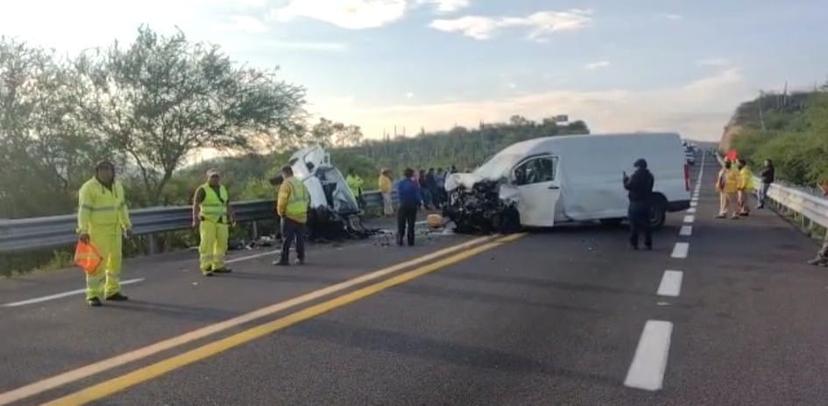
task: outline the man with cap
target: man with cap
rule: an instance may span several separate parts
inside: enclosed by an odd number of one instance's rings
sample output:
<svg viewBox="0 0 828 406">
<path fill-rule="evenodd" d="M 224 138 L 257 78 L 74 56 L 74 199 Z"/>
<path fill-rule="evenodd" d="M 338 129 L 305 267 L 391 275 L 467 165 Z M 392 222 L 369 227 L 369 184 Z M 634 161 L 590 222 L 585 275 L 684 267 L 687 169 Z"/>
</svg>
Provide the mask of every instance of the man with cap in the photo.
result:
<svg viewBox="0 0 828 406">
<path fill-rule="evenodd" d="M 225 266 L 224 260 L 227 249 L 230 225 L 236 223 L 229 201 L 229 195 L 225 186 L 221 184 L 220 173 L 215 169 L 207 170 L 207 182 L 196 190 L 193 200 L 193 228 L 199 227 L 200 243 L 199 247 L 200 261 L 200 269 L 203 275 L 209 277 L 216 273 L 228 273 L 232 271 Z"/>
<path fill-rule="evenodd" d="M 122 240 L 124 236 L 130 237 L 132 226 L 126 204 L 124 189 L 121 183 L 115 179 L 115 167 L 111 161 L 102 161 L 96 165 L 94 177 L 83 184 L 79 191 L 78 230 L 79 240 L 92 245 L 98 252 L 102 258 L 101 264 L 95 273 L 86 275 L 86 300 L 89 305 L 95 307 L 101 306 L 103 298 L 109 301 L 125 301 L 129 298 L 121 293 L 120 278 L 122 263 Z"/>
<path fill-rule="evenodd" d="M 302 181 L 295 177 L 291 166 L 287 165 L 282 168 L 283 182 L 279 189 L 277 200 L 277 213 L 281 219 L 283 242 L 280 257 L 273 265 L 284 266 L 289 265 L 289 251 L 295 239 L 296 249 L 299 265 L 304 264 L 305 258 L 304 242 L 306 225 L 308 218 L 308 209 L 310 202 L 309 192 Z"/>
<path fill-rule="evenodd" d="M 629 203 L 628 214 L 630 225 L 630 243 L 632 248 L 637 250 L 639 246 L 639 234 L 644 232 L 645 240 L 645 246 L 647 250 L 652 250 L 652 233 L 650 225 L 651 197 L 654 185 L 654 177 L 647 168 L 647 162 L 643 159 L 638 159 L 634 164 L 636 170 L 631 177 L 624 173 L 623 178 L 624 187 L 628 192 Z"/>
</svg>

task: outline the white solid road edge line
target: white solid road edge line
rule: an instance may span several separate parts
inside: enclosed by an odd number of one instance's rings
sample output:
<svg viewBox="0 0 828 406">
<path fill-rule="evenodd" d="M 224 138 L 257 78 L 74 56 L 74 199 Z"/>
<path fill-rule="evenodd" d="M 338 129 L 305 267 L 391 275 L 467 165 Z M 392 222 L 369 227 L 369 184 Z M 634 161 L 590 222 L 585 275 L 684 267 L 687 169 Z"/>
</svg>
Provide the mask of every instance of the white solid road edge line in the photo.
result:
<svg viewBox="0 0 828 406">
<path fill-rule="evenodd" d="M 689 243 L 685 242 L 677 242 L 675 245 L 671 255 L 672 258 L 676 258 L 683 259 L 688 256 L 689 248 Z"/>
<path fill-rule="evenodd" d="M 679 234 L 681 236 L 691 236 L 692 234 L 693 226 L 689 225 L 682 225 Z"/>
<path fill-rule="evenodd" d="M 662 390 L 663 379 L 667 364 L 673 327 L 673 323 L 665 321 L 649 320 L 644 327 L 634 357 L 627 374 L 624 385 L 628 387 L 652 391 Z"/>
<path fill-rule="evenodd" d="M 76 290 L 70 291 L 52 295 L 31 299 L 16 302 L 8 303 L 0 305 L 0 307 L 15 307 L 43 302 L 56 299 L 74 295 L 81 294 L 85 293 L 85 289 L 78 289 Z M 144 281 L 146 278 L 138 278 L 134 279 L 125 280 L 120 282 L 121 285 L 125 285 L 132 284 Z"/>
<path fill-rule="evenodd" d="M 666 270 L 661 281 L 657 291 L 657 294 L 661 296 L 667 296 L 678 297 L 680 294 L 683 275 L 683 271 Z"/>
</svg>

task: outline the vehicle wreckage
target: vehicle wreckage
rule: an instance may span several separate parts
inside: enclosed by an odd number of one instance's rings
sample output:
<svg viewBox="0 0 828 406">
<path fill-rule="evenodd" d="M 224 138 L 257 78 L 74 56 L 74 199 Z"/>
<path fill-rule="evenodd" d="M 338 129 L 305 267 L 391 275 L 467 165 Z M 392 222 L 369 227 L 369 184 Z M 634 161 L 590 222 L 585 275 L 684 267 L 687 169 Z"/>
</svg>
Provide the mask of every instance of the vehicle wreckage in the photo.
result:
<svg viewBox="0 0 828 406">
<path fill-rule="evenodd" d="M 454 222 L 458 233 L 507 233 L 516 231 L 523 227 L 552 227 L 562 223 L 598 221 L 605 224 L 617 224 L 627 218 L 628 198 L 622 179 L 634 170 L 631 165 L 638 159 L 645 158 L 656 178 L 651 199 L 651 226 L 657 228 L 664 224 L 666 213 L 686 210 L 690 203 L 689 173 L 685 162 L 679 134 L 671 133 L 631 133 L 623 134 L 583 135 L 544 137 L 516 143 L 499 152 L 472 173 L 451 174 L 444 184 L 449 196 L 449 204 L 444 209 L 444 215 Z"/>
<path fill-rule="evenodd" d="M 330 154 L 319 145 L 302 149 L 294 153 L 289 161 L 295 176 L 303 182 L 310 194 L 310 209 L 308 215 L 308 227 L 310 240 L 329 239 L 337 239 L 345 237 L 356 238 L 367 238 L 372 232 L 363 226 L 361 218 L 362 212 L 342 173 L 331 163 Z"/>
</svg>

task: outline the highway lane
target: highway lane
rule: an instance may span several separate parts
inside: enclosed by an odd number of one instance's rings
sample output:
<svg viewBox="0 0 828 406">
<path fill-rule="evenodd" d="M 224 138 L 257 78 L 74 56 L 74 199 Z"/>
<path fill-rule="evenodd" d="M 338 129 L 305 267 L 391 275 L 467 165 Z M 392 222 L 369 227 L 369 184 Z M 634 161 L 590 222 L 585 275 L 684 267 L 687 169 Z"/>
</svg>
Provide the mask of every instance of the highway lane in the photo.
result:
<svg viewBox="0 0 828 406">
<path fill-rule="evenodd" d="M 376 241 L 356 241 L 339 246 L 325 245 L 312 247 L 308 254 L 309 263 L 302 267 L 276 268 L 270 264 L 271 255 L 233 264 L 235 273 L 205 279 L 195 270 L 195 257 L 177 254 L 137 259 L 128 263 L 129 275 L 147 278 L 145 282 L 127 287 L 132 300 L 125 303 L 109 303 L 101 309 L 87 309 L 81 296 L 10 308 L 0 308 L 0 330 L 14 333 L 4 335 L 4 344 L 0 349 L 0 391 L 8 390 L 166 339 L 322 288 L 383 268 L 423 256 L 473 239 L 465 236 L 436 236 L 421 240 L 421 244 L 415 248 L 379 247 Z M 64 290 L 78 285 L 79 270 L 30 277 L 44 280 L 50 289 Z"/>
<path fill-rule="evenodd" d="M 38 403 L 81 391 L 117 377 L 124 390 L 101 398 L 100 404 L 746 404 L 818 404 L 827 397 L 820 381 L 827 369 L 824 358 L 828 319 L 817 311 L 824 306 L 828 272 L 802 264 L 818 247 L 767 210 L 740 221 L 714 220 L 718 198 L 706 185 L 712 185 L 716 164 L 709 160 L 695 213 L 673 214 L 657 236 L 655 252 L 633 252 L 626 247 L 626 229 L 596 226 L 572 226 L 530 235 L 477 253 L 462 249 L 456 262 L 409 267 L 377 280 L 381 283 L 427 268 L 411 279 L 364 296 L 353 296 L 374 285 L 367 283 L 182 346 L 27 399 L 25 403 Z M 292 274 L 273 276 L 265 260 L 248 262 L 240 271 L 257 276 L 199 294 L 187 293 L 195 309 L 186 315 L 149 311 L 140 314 L 146 328 L 134 328 L 137 318 L 127 318 L 119 333 L 103 340 L 126 339 L 127 344 L 105 344 L 107 355 L 148 342 L 147 336 L 165 337 L 236 314 L 295 294 L 310 285 L 291 280 Z M 454 237 L 416 250 L 346 248 L 321 259 L 318 268 L 303 269 L 302 277 L 313 278 L 314 289 L 345 279 L 369 270 L 360 264 L 388 265 L 465 239 Z M 670 324 L 662 389 L 653 391 L 626 387 L 646 324 L 655 321 Z M 175 364 L 168 373 L 148 380 L 135 380 L 154 366 L 233 338 L 253 333 L 297 314 L 309 317 L 179 366 Z M 2 354 L 24 370 L 39 371 L 51 356 L 63 357 L 62 349 L 52 352 L 48 342 L 27 349 L 50 349 L 43 355 L 36 354 L 33 368 L 25 367 L 28 355 Z M 99 354 L 90 354 L 91 340 L 77 341 L 98 320 L 81 318 L 71 347 L 87 352 L 77 357 L 92 362 Z M 682 273 L 677 296 L 658 295 L 666 270 Z M 149 302 L 169 302 L 163 287 L 146 285 Z M 32 332 L 54 327 L 54 320 L 40 320 L 39 324 L 25 327 Z M 687 258 L 673 258 L 676 243 L 687 243 Z M 177 330 L 177 324 L 203 315 L 207 307 L 211 321 L 198 320 Z M 646 374 L 658 372 L 647 357 L 642 357 Z M 22 381 L 47 374 L 30 371 Z M 123 315 L 105 322 L 114 327 Z M 330 308 L 328 298 L 342 303 Z M 4 378 L 15 372 L 9 369 L 0 374 Z M 72 308 L 65 317 L 77 317 Z M 242 292 L 238 297 L 223 293 Z"/>
</svg>

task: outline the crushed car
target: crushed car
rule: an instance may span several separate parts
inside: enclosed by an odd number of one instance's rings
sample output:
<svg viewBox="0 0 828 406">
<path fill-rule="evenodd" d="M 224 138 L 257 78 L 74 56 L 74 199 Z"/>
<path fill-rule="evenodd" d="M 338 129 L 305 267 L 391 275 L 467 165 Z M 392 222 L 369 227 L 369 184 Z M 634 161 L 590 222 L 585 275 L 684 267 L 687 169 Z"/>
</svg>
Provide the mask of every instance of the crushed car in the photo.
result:
<svg viewBox="0 0 828 406">
<path fill-rule="evenodd" d="M 552 227 L 562 223 L 597 221 L 607 224 L 618 224 L 627 217 L 628 198 L 622 180 L 625 174 L 633 172 L 632 164 L 639 158 L 646 159 L 656 178 L 651 204 L 651 227 L 660 227 L 664 224 L 666 213 L 688 209 L 690 201 L 689 172 L 683 156 L 680 137 L 673 133 L 630 133 L 624 134 L 583 135 L 544 137 L 516 143 L 498 153 L 472 173 L 453 174 L 446 179 L 445 187 L 449 197 L 449 203 L 443 214 L 454 222 L 457 233 L 509 233 L 525 227 Z"/>
<path fill-rule="evenodd" d="M 308 226 L 311 240 L 319 240 L 338 239 L 343 237 L 358 238 L 365 238 L 371 234 L 371 230 L 367 230 L 363 225 L 361 219 L 362 212 L 342 173 L 331 163 L 330 154 L 320 146 L 312 146 L 300 150 L 294 153 L 289 161 L 295 176 L 305 184 L 310 196 L 310 209 L 308 215 Z"/>
</svg>

